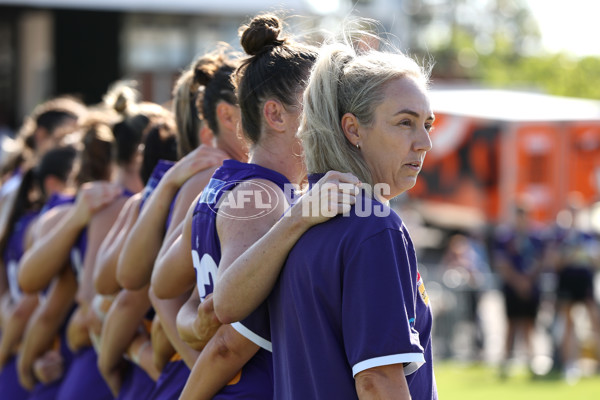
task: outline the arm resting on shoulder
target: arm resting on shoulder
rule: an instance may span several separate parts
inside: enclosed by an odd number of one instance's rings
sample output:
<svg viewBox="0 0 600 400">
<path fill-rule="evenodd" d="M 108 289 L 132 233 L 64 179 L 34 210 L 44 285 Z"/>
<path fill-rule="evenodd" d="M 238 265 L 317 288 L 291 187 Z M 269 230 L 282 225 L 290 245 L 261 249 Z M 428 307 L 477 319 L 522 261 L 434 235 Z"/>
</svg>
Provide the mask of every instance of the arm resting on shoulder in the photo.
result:
<svg viewBox="0 0 600 400">
<path fill-rule="evenodd" d="M 330 171 L 307 193 L 288 210 L 282 218 L 268 226 L 263 232 L 251 241 L 242 253 L 234 250 L 229 258 L 225 253 L 219 265 L 218 280 L 214 293 L 215 312 L 222 323 L 231 323 L 245 318 L 265 300 L 273 288 L 289 252 L 300 238 L 310 227 L 328 220 L 338 214 L 348 211 L 355 202 L 359 183 L 358 179 L 351 174 Z M 286 200 L 278 188 L 273 188 L 280 196 L 279 204 L 285 204 Z M 226 230 L 223 234 L 219 232 L 220 237 L 228 237 Z M 268 185 L 274 184 L 264 181 Z"/>
<path fill-rule="evenodd" d="M 182 393 L 180 399 L 209 400 L 232 380 L 242 368 L 258 351 L 259 347 L 241 335 L 229 325 L 223 325 L 209 342 L 200 355 L 193 368 Z"/>
<path fill-rule="evenodd" d="M 199 353 L 187 345 L 180 337 L 177 331 L 176 322 L 177 313 L 186 300 L 189 296 L 189 292 L 177 298 L 171 299 L 159 299 L 153 294 L 152 289 L 149 290 L 150 298 L 156 312 L 159 316 L 161 325 L 164 332 L 173 346 L 180 355 L 188 367 L 192 368 Z"/>
<path fill-rule="evenodd" d="M 61 274 L 53 283 L 44 302 L 37 308 L 29 322 L 25 333 L 21 350 L 18 360 L 17 367 L 21 384 L 25 387 L 31 389 L 35 383 L 32 370 L 35 360 L 51 348 L 59 332 L 60 327 L 65 320 L 70 310 L 74 303 L 74 299 L 77 288 L 77 282 L 73 273 L 70 268 L 65 268 Z"/>
</svg>

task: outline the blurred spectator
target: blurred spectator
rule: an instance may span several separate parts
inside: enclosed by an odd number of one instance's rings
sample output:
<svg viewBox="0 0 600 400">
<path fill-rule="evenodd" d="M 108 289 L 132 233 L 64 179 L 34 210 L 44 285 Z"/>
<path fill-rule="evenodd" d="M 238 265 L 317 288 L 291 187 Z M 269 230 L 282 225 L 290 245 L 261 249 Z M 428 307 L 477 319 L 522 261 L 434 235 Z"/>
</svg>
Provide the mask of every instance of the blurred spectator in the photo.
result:
<svg viewBox="0 0 600 400">
<path fill-rule="evenodd" d="M 455 234 L 449 239 L 447 249 L 442 258 L 441 262 L 445 269 L 444 276 L 444 283 L 449 287 L 457 289 L 465 298 L 466 308 L 466 319 L 472 325 L 474 332 L 475 357 L 480 359 L 484 348 L 484 333 L 478 311 L 479 300 L 486 289 L 486 284 L 489 273 L 489 264 L 485 246 L 474 237 L 468 237 L 462 234 Z"/>
<path fill-rule="evenodd" d="M 506 377 L 509 360 L 515 347 L 515 341 L 518 332 L 524 334 L 528 365 L 530 366 L 533 358 L 533 335 L 535 322 L 540 302 L 539 274 L 541 273 L 544 245 L 540 234 L 534 228 L 529 216 L 529 210 L 526 204 L 522 203 L 515 208 L 515 222 L 510 226 L 502 226 L 497 229 L 495 241 L 494 262 L 500 280 L 505 302 L 505 309 L 508 322 L 508 328 L 505 346 L 504 359 L 501 365 L 501 377 Z"/>
<path fill-rule="evenodd" d="M 595 270 L 600 264 L 600 244 L 596 238 L 580 229 L 577 224 L 577 215 L 581 209 L 582 203 L 579 195 L 574 193 L 569 196 L 568 207 L 557 214 L 556 224 L 552 246 L 549 247 L 548 256 L 556 272 L 558 280 L 557 299 L 557 311 L 559 320 L 565 324 L 559 347 L 559 362 L 562 366 L 565 377 L 568 381 L 576 380 L 580 374 L 576 361 L 578 356 L 574 341 L 578 339 L 575 333 L 575 323 L 572 313 L 574 307 L 579 303 L 585 307 L 594 335 L 596 352 L 600 351 L 600 312 L 594 298 L 594 280 Z"/>
</svg>

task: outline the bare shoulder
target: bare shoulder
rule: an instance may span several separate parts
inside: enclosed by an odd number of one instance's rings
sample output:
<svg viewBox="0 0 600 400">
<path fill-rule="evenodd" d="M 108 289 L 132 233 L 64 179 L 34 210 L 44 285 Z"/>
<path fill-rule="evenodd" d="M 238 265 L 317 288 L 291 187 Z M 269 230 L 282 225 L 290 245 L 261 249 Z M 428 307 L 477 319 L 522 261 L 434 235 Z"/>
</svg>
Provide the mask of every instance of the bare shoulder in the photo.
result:
<svg viewBox="0 0 600 400">
<path fill-rule="evenodd" d="M 122 207 L 125 209 L 135 208 L 139 208 L 140 204 L 142 203 L 143 197 L 143 191 L 138 193 L 137 193 L 127 199 L 124 206 Z"/>
<path fill-rule="evenodd" d="M 239 183 L 234 189 L 224 194 L 219 203 L 219 210 L 217 216 L 217 227 L 219 234 L 227 235 L 227 231 L 243 231 L 251 237 L 254 231 L 257 237 L 261 236 L 277 222 L 289 205 L 285 195 L 278 185 L 268 180 L 260 179 L 254 179 Z"/>
<path fill-rule="evenodd" d="M 119 214 L 119 218 L 122 219 L 128 218 L 132 213 L 139 212 L 142 204 L 143 198 L 143 194 L 144 193 L 140 192 L 128 198 L 122 207 Z"/>
<path fill-rule="evenodd" d="M 74 204 L 64 204 L 52 208 L 44 213 L 38 218 L 36 222 L 38 229 L 44 229 L 48 230 L 61 220 L 67 215 L 69 211 L 73 209 Z"/>
<path fill-rule="evenodd" d="M 112 220 L 116 219 L 116 218 L 123 208 L 125 204 L 129 201 L 130 197 L 121 196 L 117 198 L 105 207 L 97 212 L 91 219 L 90 224 L 96 223 L 98 221 L 103 221 L 108 219 Z"/>
<path fill-rule="evenodd" d="M 177 197 L 175 208 L 175 213 L 180 215 L 182 219 L 195 198 L 201 193 L 210 180 L 214 172 L 219 167 L 214 165 L 214 167 L 198 172 L 187 180 L 181 188 Z"/>
<path fill-rule="evenodd" d="M 186 181 L 182 186 L 180 191 L 181 195 L 190 196 L 193 198 L 197 196 L 204 188 L 207 185 L 215 171 L 219 168 L 219 166 L 215 166 L 199 172 L 195 174 Z"/>
</svg>

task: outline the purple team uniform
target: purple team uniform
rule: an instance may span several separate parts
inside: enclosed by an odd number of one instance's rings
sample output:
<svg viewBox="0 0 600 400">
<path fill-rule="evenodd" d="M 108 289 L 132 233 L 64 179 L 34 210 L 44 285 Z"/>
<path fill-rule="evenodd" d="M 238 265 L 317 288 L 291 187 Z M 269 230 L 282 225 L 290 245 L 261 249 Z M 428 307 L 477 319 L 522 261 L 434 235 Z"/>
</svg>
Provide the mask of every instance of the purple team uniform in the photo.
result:
<svg viewBox="0 0 600 400">
<path fill-rule="evenodd" d="M 10 290 L 13 301 L 19 301 L 22 295 L 17 278 L 19 261 L 24 252 L 24 236 L 28 227 L 35 217 L 42 214 L 55 207 L 66 204 L 70 204 L 74 202 L 74 196 L 59 194 L 53 194 L 47 201 L 39 213 L 30 213 L 25 215 L 19 220 L 15 226 L 15 230 L 9 239 L 5 255 L 5 260 Z M 16 358 L 12 357 L 7 364 L 0 377 L 0 393 L 8 398 L 15 399 L 26 398 L 29 400 L 54 400 L 63 379 L 47 384 L 38 383 L 31 392 L 27 392 L 18 384 L 18 377 L 16 369 Z M 63 332 L 61 330 L 60 337 L 60 352 L 63 359 L 65 372 L 68 369 L 72 356 L 64 340 Z"/>
<path fill-rule="evenodd" d="M 126 370 L 121 389 L 116 400 L 133 400 L 150 398 L 155 388 L 155 383 L 152 379 L 141 367 L 134 363 L 128 361 Z M 166 172 L 175 164 L 171 161 L 159 160 L 145 186 L 142 193 L 142 200 L 139 208 L 142 209 L 145 203 L 156 187 Z M 149 318 L 151 320 L 154 313 L 152 312 Z"/>
<path fill-rule="evenodd" d="M 184 361 L 180 359 L 176 359 L 168 362 L 161 372 L 153 390 L 151 397 L 147 398 L 150 400 L 174 400 L 178 399 L 186 383 L 191 371 L 187 366 Z M 163 161 L 161 160 L 153 172 L 153 176 L 157 172 L 155 186 L 164 175 L 174 164 L 169 161 Z M 179 194 L 179 191 L 171 202 L 170 209 L 166 222 L 165 231 L 170 226 L 175 203 Z M 149 183 L 153 179 L 151 177 Z"/>
<path fill-rule="evenodd" d="M 538 233 L 532 232 L 525 234 L 521 234 L 512 229 L 501 227 L 496 234 L 495 252 L 497 257 L 504 259 L 513 270 L 523 276 L 523 280 L 531 274 L 538 260 L 542 257 L 544 246 L 544 242 Z M 540 291 L 539 282 L 534 281 L 528 298 L 524 298 L 511 286 L 507 282 L 503 282 L 502 289 L 504 296 L 506 313 L 509 318 L 535 318 L 540 304 Z"/>
<path fill-rule="evenodd" d="M 142 200 L 140 204 L 140 210 L 142 209 L 145 203 L 156 188 L 162 178 L 165 174 L 175 163 L 171 161 L 165 160 L 159 160 L 153 170 L 151 175 L 148 180 L 142 192 Z"/>
<path fill-rule="evenodd" d="M 284 186 L 290 184 L 287 178 L 274 171 L 255 164 L 247 164 L 232 160 L 226 160 L 220 168 L 216 170 L 201 196 L 194 210 L 192 229 L 192 255 L 197 278 L 197 287 L 202 301 L 208 294 L 213 293 L 217 270 L 221 257 L 221 247 L 216 228 L 216 218 L 219 202 L 223 194 L 235 188 L 238 183 L 254 179 L 268 180 L 278 185 L 285 194 Z M 240 379 L 237 383 L 226 385 L 213 399 L 273 399 L 273 366 L 270 352 L 261 348 L 251 360 L 242 369 Z M 247 338 L 263 348 L 266 342 L 252 332 L 246 325 L 252 325 L 256 323 L 255 318 L 263 318 L 264 314 L 257 312 L 246 320 L 231 325 L 234 329 Z"/>
<path fill-rule="evenodd" d="M 30 212 L 25 214 L 17 221 L 11 234 L 8 239 L 3 256 L 4 264 L 6 269 L 11 299 L 13 303 L 19 302 L 22 296 L 22 292 L 18 284 L 18 270 L 19 262 L 24 252 L 25 236 L 28 228 L 39 214 L 38 212 Z M 29 391 L 22 387 L 18 381 L 17 366 L 17 360 L 15 356 L 11 356 L 0 373 L 0 394 L 14 400 L 27 399 L 29 395 Z"/>
<path fill-rule="evenodd" d="M 41 210 L 40 214 L 43 214 L 52 208 L 68 204 L 73 204 L 75 201 L 75 197 L 71 195 L 67 195 L 59 193 L 51 195 Z"/>
<path fill-rule="evenodd" d="M 598 239 L 587 233 L 572 228 L 568 230 L 558 230 L 555 234 L 553 245 L 558 249 L 563 257 L 568 260 L 558 271 L 558 283 L 557 296 L 560 301 L 577 302 L 593 301 L 595 292 L 594 283 L 595 266 L 594 261 L 599 252 L 599 244 Z"/>
<path fill-rule="evenodd" d="M 113 399 L 111 391 L 101 375 L 97 364 L 98 360 L 96 352 L 92 346 L 87 346 L 78 350 L 74 355 L 71 365 L 64 378 L 58 394 L 57 399 L 73 400 L 77 399 L 98 400 Z M 82 273 L 84 257 L 87 246 L 87 230 L 84 230 L 79 236 L 71 252 L 71 263 L 76 276 L 79 279 Z M 128 197 L 133 195 L 131 191 L 124 190 L 122 195 Z"/>
<path fill-rule="evenodd" d="M 309 229 L 298 241 L 289 254 L 279 279 L 267 302 L 271 328 L 258 325 L 248 327 L 272 344 L 276 399 L 357 399 L 354 376 L 365 370 L 383 365 L 402 364 L 412 399 L 437 399 L 437 390 L 433 371 L 431 341 L 432 315 L 426 290 L 418 270 L 415 251 L 409 234 L 399 215 L 376 200 L 372 200 L 363 194 L 360 199 L 362 207 L 353 206 L 348 216 L 339 216 Z M 309 183 L 314 184 L 323 174 L 309 175 Z M 377 215 L 374 210 L 383 211 Z"/>
<path fill-rule="evenodd" d="M 190 373 L 190 370 L 187 366 L 184 361 L 180 360 L 169 361 L 162 370 L 158 380 L 155 385 L 153 392 L 149 400 L 174 400 L 178 399 L 186 383 Z"/>
<path fill-rule="evenodd" d="M 64 362 L 63 367 L 64 373 L 62 378 L 47 385 L 39 383 L 34 387 L 28 400 L 53 400 L 57 398 L 57 394 L 61 387 L 64 376 L 70 367 L 73 358 L 73 354 L 68 347 L 66 340 L 66 323 L 61 326 L 59 334 L 60 342 L 59 350 Z M 51 196 L 42 209 L 41 214 L 45 213 L 52 208 L 68 204 L 72 204 L 76 201 L 74 196 L 57 193 Z M 68 313 L 70 315 L 73 310 Z"/>
<path fill-rule="evenodd" d="M 40 212 L 30 212 L 25 214 L 15 223 L 13 231 L 9 236 L 3 256 L 3 258 L 7 272 L 10 294 L 12 302 L 19 302 L 23 294 L 18 283 L 18 269 L 20 260 L 24 253 L 25 249 L 25 238 L 27 231 L 31 224 L 38 216 Z"/>
</svg>

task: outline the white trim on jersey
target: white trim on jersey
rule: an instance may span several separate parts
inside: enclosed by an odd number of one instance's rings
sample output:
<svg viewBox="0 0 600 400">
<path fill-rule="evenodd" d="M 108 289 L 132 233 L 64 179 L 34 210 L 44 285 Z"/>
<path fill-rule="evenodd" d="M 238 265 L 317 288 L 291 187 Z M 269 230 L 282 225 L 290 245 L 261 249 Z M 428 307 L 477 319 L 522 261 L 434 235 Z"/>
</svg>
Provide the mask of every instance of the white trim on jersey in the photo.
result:
<svg viewBox="0 0 600 400">
<path fill-rule="evenodd" d="M 272 344 L 271 342 L 256 334 L 247 328 L 239 322 L 235 322 L 230 325 L 239 333 L 246 338 L 267 351 L 272 352 Z"/>
<path fill-rule="evenodd" d="M 425 363 L 425 359 L 423 353 L 406 353 L 404 354 L 400 354 L 378 357 L 362 361 L 356 364 L 352 367 L 353 377 L 354 377 L 359 373 L 365 370 L 381 366 L 395 364 L 404 364 L 404 375 L 410 375 L 416 371 Z"/>
</svg>

